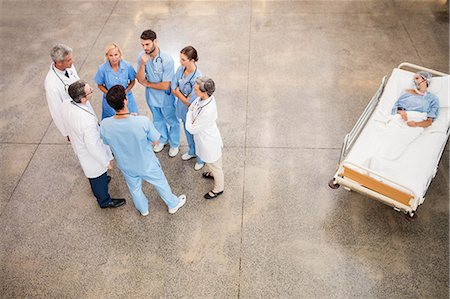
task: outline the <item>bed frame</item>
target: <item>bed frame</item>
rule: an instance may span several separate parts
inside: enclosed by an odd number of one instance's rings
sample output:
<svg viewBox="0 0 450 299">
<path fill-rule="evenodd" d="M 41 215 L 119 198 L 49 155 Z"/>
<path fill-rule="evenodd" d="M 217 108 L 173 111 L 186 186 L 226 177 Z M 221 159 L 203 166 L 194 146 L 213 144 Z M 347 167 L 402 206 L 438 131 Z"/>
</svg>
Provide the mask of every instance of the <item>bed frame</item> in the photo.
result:
<svg viewBox="0 0 450 299">
<path fill-rule="evenodd" d="M 352 129 L 345 137 L 341 150 L 338 163 L 337 170 L 333 178 L 328 184 L 332 189 L 337 189 L 341 184 L 349 191 L 354 190 L 391 206 L 396 210 L 405 213 L 411 218 L 415 218 L 415 212 L 419 204 L 423 202 L 424 196 L 432 180 L 437 172 L 438 165 L 444 151 L 446 144 L 445 142 L 441 148 L 433 176 L 429 179 L 424 194 L 417 194 L 412 190 L 393 181 L 374 171 L 359 165 L 344 160 L 367 123 L 378 105 L 386 84 L 386 76 L 384 76 L 379 87 Z M 409 63 L 401 63 L 397 68 L 409 71 L 416 72 L 421 70 L 429 72 L 435 76 L 445 76 L 448 74 Z M 450 128 L 447 128 L 447 141 L 450 134 Z M 361 172 L 353 170 L 358 168 Z"/>
</svg>

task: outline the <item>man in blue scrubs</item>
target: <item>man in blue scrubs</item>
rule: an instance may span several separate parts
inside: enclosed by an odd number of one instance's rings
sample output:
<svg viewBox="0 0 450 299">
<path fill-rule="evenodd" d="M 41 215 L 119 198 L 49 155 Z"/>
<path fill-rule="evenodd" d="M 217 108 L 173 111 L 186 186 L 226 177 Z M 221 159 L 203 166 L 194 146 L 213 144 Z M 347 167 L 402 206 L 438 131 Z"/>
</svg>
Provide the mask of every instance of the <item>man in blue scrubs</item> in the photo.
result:
<svg viewBox="0 0 450 299">
<path fill-rule="evenodd" d="M 137 61 L 137 73 L 136 77 L 139 83 L 146 87 L 146 100 L 153 116 L 153 122 L 155 127 L 161 135 L 160 143 L 154 146 L 153 151 L 158 152 L 163 150 L 165 144 L 170 143 L 169 156 L 174 158 L 178 153 L 179 149 L 180 131 L 180 126 L 178 118 L 176 117 L 175 102 L 175 98 L 171 91 L 170 87 L 174 72 L 174 63 L 173 58 L 161 51 L 158 46 L 158 42 L 155 31 L 149 30 L 145 30 L 141 35 L 141 44 L 144 50 L 139 53 Z"/>
<path fill-rule="evenodd" d="M 109 146 L 114 154 L 118 167 L 122 172 L 136 207 L 143 216 L 149 215 L 148 200 L 142 190 L 142 178 L 155 187 L 159 195 L 167 205 L 169 214 L 173 214 L 186 203 L 186 196 L 183 194 L 178 197 L 173 194 L 158 160 L 153 151 L 151 143 L 158 145 L 160 135 L 147 117 L 131 115 L 128 109 L 128 100 L 126 99 L 125 88 L 121 85 L 115 85 L 107 91 L 106 98 L 108 103 L 116 112 L 115 116 L 103 119 L 101 123 L 100 134 L 103 142 Z"/>
</svg>

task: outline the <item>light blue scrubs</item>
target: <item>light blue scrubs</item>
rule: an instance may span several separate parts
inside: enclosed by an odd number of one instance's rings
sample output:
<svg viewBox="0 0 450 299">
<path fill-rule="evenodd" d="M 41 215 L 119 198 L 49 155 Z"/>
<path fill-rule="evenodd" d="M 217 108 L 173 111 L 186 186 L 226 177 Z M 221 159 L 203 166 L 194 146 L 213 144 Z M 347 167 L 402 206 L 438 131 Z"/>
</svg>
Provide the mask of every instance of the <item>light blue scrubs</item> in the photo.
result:
<svg viewBox="0 0 450 299">
<path fill-rule="evenodd" d="M 435 119 L 438 115 L 439 111 L 439 103 L 438 98 L 434 95 L 428 92 L 424 95 L 417 95 L 411 94 L 407 92 L 404 92 L 395 103 L 391 112 L 393 115 L 397 113 L 398 108 L 402 108 L 407 111 L 427 112 L 427 118 L 431 118 Z"/>
<path fill-rule="evenodd" d="M 175 105 L 175 97 L 171 92 L 170 88 L 166 91 L 146 87 L 146 101 L 153 115 L 153 122 L 155 127 L 161 135 L 161 139 L 160 140 L 163 145 L 169 142 L 170 146 L 175 148 L 179 146 L 180 134 L 180 123 L 176 116 Z M 151 83 L 170 82 L 174 75 L 174 61 L 170 56 L 160 51 L 154 60 L 149 59 L 145 66 L 146 80 Z M 139 69 L 141 64 L 141 57 L 146 53 L 142 51 L 138 54 L 137 65 L 137 69 Z"/>
<path fill-rule="evenodd" d="M 119 63 L 119 68 L 117 74 L 111 67 L 109 61 L 107 61 L 103 64 L 98 67 L 98 70 L 93 80 L 98 84 L 103 85 L 109 90 L 113 86 L 119 84 L 123 86 L 126 89 L 131 81 L 136 79 L 136 72 L 130 63 L 126 61 L 122 60 Z M 102 119 L 115 115 L 115 111 L 107 102 L 105 93 L 103 93 L 102 106 Z M 128 106 L 129 111 L 134 113 L 138 113 L 138 108 L 135 101 L 132 91 L 127 92 Z"/>
<path fill-rule="evenodd" d="M 196 78 L 202 76 L 202 72 L 198 68 L 192 73 L 187 76 L 183 75 L 185 68 L 181 66 L 177 70 L 175 74 L 171 83 L 171 89 L 174 90 L 178 87 L 180 87 L 180 91 L 189 99 L 189 103 L 191 103 L 197 98 L 194 91 L 194 87 L 196 80 Z M 181 119 L 183 123 L 183 126 L 188 144 L 189 148 L 188 154 L 192 156 L 196 156 L 195 149 L 195 144 L 194 140 L 193 135 L 189 133 L 186 129 L 185 125 L 186 121 L 186 115 L 188 111 L 188 106 L 184 104 L 181 100 L 177 99 L 176 102 L 176 113 L 177 117 Z M 197 163 L 200 164 L 205 163 L 197 155 Z"/>
<path fill-rule="evenodd" d="M 142 213 L 148 212 L 148 200 L 142 190 L 142 178 L 155 187 L 159 195 L 170 209 L 177 206 L 179 202 L 178 197 L 173 194 L 157 158 L 154 153 L 150 142 L 154 142 L 158 140 L 160 135 L 146 116 L 131 116 L 119 119 L 112 117 L 102 120 L 100 128 L 100 134 L 104 143 L 110 146 L 118 165 L 124 177 L 136 208 Z"/>
</svg>

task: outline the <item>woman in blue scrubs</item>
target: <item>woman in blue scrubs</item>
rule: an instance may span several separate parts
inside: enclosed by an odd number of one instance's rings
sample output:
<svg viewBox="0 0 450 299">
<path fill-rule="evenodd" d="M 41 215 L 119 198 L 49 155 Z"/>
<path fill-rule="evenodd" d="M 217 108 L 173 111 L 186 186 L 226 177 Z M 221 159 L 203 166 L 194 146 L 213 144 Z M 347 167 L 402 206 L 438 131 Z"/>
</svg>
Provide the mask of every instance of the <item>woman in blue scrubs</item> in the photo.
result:
<svg viewBox="0 0 450 299">
<path fill-rule="evenodd" d="M 196 64 L 198 60 L 198 55 L 196 49 L 191 46 L 187 46 L 180 51 L 180 66 L 177 70 L 171 83 L 172 93 L 177 97 L 176 106 L 176 113 L 178 118 L 182 120 L 185 133 L 189 148 L 187 152 L 182 155 L 182 160 L 189 160 L 192 158 L 197 157 L 194 169 L 199 170 L 204 166 L 204 162 L 196 155 L 195 148 L 195 143 L 192 135 L 185 128 L 187 110 L 190 105 L 196 98 L 193 86 L 194 87 L 197 77 L 202 76 L 202 72 L 198 68 Z"/>
<path fill-rule="evenodd" d="M 138 109 L 132 92 L 131 91 L 135 83 L 136 72 L 131 64 L 123 59 L 122 52 L 118 45 L 113 43 L 108 45 L 105 52 L 105 63 L 100 65 L 94 79 L 100 89 L 103 93 L 102 108 L 102 119 L 116 115 L 114 108 L 110 107 L 106 100 L 106 92 L 113 86 L 119 84 L 125 88 L 126 96 L 128 100 L 128 105 L 130 113 L 138 114 Z"/>
</svg>

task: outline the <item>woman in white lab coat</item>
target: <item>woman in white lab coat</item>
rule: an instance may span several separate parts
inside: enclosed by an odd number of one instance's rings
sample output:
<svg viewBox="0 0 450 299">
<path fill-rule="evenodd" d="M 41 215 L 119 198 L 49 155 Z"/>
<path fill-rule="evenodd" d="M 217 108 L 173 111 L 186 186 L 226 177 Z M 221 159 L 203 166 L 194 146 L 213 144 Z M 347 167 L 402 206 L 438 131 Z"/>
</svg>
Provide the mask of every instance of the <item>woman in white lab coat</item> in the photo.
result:
<svg viewBox="0 0 450 299">
<path fill-rule="evenodd" d="M 211 172 L 205 172 L 201 175 L 207 179 L 214 179 L 214 188 L 203 196 L 207 199 L 213 199 L 222 194 L 224 189 L 224 176 L 222 168 L 222 154 L 223 142 L 218 128 L 216 122 L 218 116 L 216 102 L 213 94 L 215 90 L 215 84 L 212 79 L 205 77 L 198 77 L 194 86 L 194 90 L 197 97 L 190 105 L 186 117 L 186 128 L 194 137 L 196 154 L 204 161 L 209 168 Z"/>
</svg>

